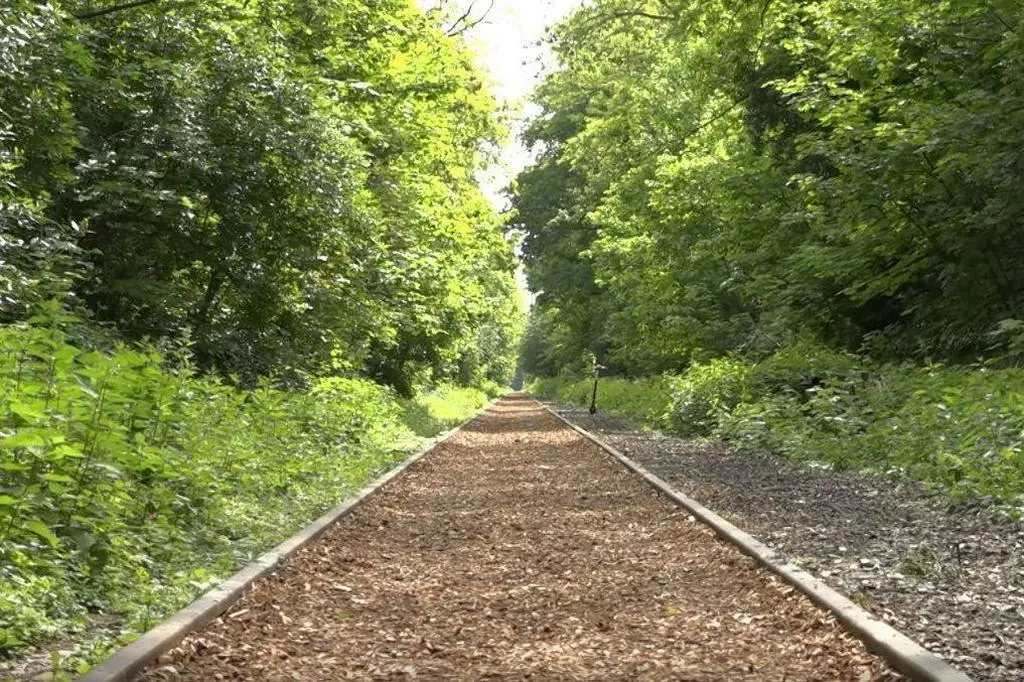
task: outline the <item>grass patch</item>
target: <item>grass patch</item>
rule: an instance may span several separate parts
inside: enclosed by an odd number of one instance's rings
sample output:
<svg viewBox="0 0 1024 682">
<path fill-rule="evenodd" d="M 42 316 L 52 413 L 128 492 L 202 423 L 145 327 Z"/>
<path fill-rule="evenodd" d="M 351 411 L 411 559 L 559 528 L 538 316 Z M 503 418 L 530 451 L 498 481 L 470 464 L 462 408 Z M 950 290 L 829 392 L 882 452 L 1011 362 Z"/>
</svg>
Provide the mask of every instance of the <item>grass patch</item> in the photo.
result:
<svg viewBox="0 0 1024 682">
<path fill-rule="evenodd" d="M 414 398 L 401 401 L 402 411 L 402 421 L 419 437 L 431 437 L 441 432 L 455 427 L 477 412 L 495 396 L 483 389 L 462 387 L 449 384 L 442 384 L 421 393 Z"/>
</svg>

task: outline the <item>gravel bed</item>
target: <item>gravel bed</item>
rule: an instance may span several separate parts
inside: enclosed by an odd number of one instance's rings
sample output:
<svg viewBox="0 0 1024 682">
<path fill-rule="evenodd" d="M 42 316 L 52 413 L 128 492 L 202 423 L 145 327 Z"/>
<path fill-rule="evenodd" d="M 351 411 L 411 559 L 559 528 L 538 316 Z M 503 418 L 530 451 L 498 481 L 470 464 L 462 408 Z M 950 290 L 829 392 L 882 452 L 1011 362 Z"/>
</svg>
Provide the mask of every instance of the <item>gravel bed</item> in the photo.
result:
<svg viewBox="0 0 1024 682">
<path fill-rule="evenodd" d="M 912 482 L 885 477 L 807 468 L 773 454 L 736 451 L 720 443 L 678 439 L 640 429 L 614 417 L 601 414 L 592 416 L 581 408 L 551 404 L 559 414 L 606 440 L 679 490 L 691 496 L 787 556 L 944 659 L 980 681 L 1017 682 L 1024 680 L 1024 524 L 983 508 L 955 505 Z"/>
<path fill-rule="evenodd" d="M 253 589 L 223 616 L 144 672 L 143 680 L 341 680 L 345 679 L 504 680 L 773 680 L 867 681 L 901 679 L 822 610 L 738 552 L 591 443 L 527 399 L 505 399 L 407 471 Z"/>
</svg>

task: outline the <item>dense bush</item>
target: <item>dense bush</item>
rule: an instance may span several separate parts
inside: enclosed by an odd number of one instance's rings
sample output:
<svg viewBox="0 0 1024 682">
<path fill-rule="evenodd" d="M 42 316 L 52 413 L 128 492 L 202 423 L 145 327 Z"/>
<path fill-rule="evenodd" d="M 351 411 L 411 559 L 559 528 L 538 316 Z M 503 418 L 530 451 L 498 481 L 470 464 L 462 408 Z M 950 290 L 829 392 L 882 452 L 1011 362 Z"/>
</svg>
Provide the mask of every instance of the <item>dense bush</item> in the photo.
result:
<svg viewBox="0 0 1024 682">
<path fill-rule="evenodd" d="M 750 400 L 723 414 L 715 433 L 753 447 L 767 447 L 791 457 L 827 462 L 836 468 L 871 469 L 905 474 L 947 490 L 955 499 L 986 498 L 1020 506 L 1024 501 L 1024 403 L 1019 396 L 1024 384 L 1024 373 L 1016 369 L 992 369 L 984 366 L 960 367 L 861 364 L 854 372 L 845 361 L 800 390 L 789 389 L 774 393 L 752 392 Z"/>
<path fill-rule="evenodd" d="M 490 382 L 480 387 L 466 387 L 449 384 L 440 384 L 420 393 L 412 399 L 400 398 L 399 402 L 402 409 L 402 422 L 418 436 L 429 437 L 441 430 L 453 427 L 465 420 L 468 415 L 474 413 L 490 400 L 506 392 L 506 388 Z"/>
<path fill-rule="evenodd" d="M 686 373 L 657 380 L 602 379 L 599 406 L 653 427 L 667 429 L 685 436 L 708 436 L 729 440 L 742 447 L 771 450 L 797 460 L 822 462 L 836 469 L 867 470 L 905 475 L 944 490 L 955 499 L 984 499 L 1021 507 L 1024 501 L 1024 371 L 982 366 L 957 367 L 875 364 L 848 354 L 804 346 L 788 348 L 756 364 L 726 359 L 694 364 Z M 530 388 L 536 394 L 584 404 L 590 398 L 582 392 L 591 382 L 564 379 L 537 380 Z"/>
<path fill-rule="evenodd" d="M 712 435 L 722 414 L 727 414 L 747 397 L 749 382 L 749 365 L 733 360 L 719 359 L 703 364 L 694 364 L 685 376 L 669 378 L 671 401 L 670 424 L 673 429 L 685 435 Z"/>
<path fill-rule="evenodd" d="M 108 352 L 85 350 L 71 342 L 79 321 L 55 303 L 26 323 L 0 327 L 0 654 L 44 639 L 48 635 L 83 628 L 98 615 L 113 616 L 124 633 L 140 631 L 192 599 L 197 593 L 302 526 L 405 455 L 425 437 L 466 418 L 488 399 L 482 390 L 440 386 L 432 394 L 400 400 L 393 390 L 360 378 L 313 379 L 307 391 L 285 390 L 266 380 L 253 390 L 240 390 L 217 379 L 196 375 L 185 353 L 114 346 Z"/>
</svg>

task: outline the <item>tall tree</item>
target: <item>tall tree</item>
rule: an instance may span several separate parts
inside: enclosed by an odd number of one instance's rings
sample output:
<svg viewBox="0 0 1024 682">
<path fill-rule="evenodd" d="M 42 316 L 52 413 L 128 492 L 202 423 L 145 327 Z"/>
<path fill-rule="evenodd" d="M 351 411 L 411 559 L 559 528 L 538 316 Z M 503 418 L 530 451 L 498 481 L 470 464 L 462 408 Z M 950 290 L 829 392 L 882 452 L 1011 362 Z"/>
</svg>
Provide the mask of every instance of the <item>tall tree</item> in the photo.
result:
<svg viewBox="0 0 1024 682">
<path fill-rule="evenodd" d="M 93 315 L 130 339 L 189 336 L 201 366 L 251 382 L 262 375 L 302 372 L 368 372 L 408 392 L 416 379 L 457 374 L 461 356 L 473 350 L 483 327 L 496 324 L 494 299 L 511 300 L 513 256 L 494 211 L 481 196 L 474 175 L 501 134 L 494 103 L 460 38 L 447 37 L 433 19 L 403 0 L 370 3 L 362 0 L 217 0 L 200 3 L 158 2 L 113 4 L 68 0 L 56 8 L 21 2 L 8 10 L 13 26 L 34 32 L 27 42 L 14 30 L 5 48 L 18 67 L 5 72 L 4 88 L 15 103 L 2 145 L 3 169 L 33 215 L 33 225 L 11 230 L 11 239 L 32 243 L 44 225 L 81 226 L 66 242 L 84 252 L 87 276 L 73 287 Z"/>
<path fill-rule="evenodd" d="M 519 180 L 517 202 L 537 205 L 519 213 L 518 227 L 525 231 L 530 275 L 544 293 L 539 307 L 567 312 L 560 300 L 592 287 L 591 319 L 599 319 L 606 356 L 622 370 L 638 374 L 677 369 L 694 357 L 739 351 L 762 352 L 799 336 L 888 358 L 968 359 L 986 351 L 988 334 L 1001 320 L 1021 315 L 1020 198 L 1021 103 L 1020 36 L 1024 8 L 1014 2 L 959 2 L 827 0 L 813 3 L 771 0 L 762 3 L 602 0 L 573 14 L 553 33 L 553 46 L 563 66 L 536 91 L 543 112 L 532 128 L 543 155 Z M 589 236 L 575 242 L 560 237 L 555 214 L 584 217 Z M 562 284 L 545 272 L 569 273 L 561 263 L 586 263 Z M 576 182 L 562 188 L 545 174 L 557 167 Z M 593 341 L 578 334 L 575 353 L 596 349 Z"/>
</svg>

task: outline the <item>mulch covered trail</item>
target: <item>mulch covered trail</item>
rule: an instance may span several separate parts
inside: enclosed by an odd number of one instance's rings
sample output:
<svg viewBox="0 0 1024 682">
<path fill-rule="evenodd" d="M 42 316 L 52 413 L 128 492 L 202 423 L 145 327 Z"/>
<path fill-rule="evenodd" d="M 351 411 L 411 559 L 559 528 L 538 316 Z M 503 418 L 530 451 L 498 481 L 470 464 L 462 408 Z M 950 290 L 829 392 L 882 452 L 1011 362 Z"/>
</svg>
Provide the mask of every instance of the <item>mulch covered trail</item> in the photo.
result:
<svg viewBox="0 0 1024 682">
<path fill-rule="evenodd" d="M 252 591 L 218 620 L 166 656 L 140 678 L 148 680 L 342 680 L 346 679 L 495 680 L 887 680 L 900 679 L 825 613 L 725 543 L 598 448 L 526 398 L 508 398 L 496 405 L 356 510 Z"/>
</svg>

